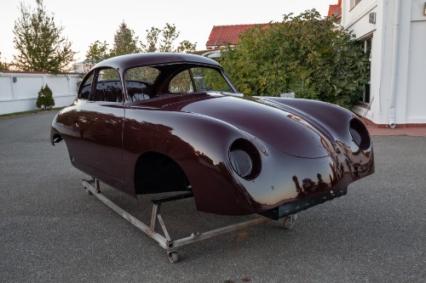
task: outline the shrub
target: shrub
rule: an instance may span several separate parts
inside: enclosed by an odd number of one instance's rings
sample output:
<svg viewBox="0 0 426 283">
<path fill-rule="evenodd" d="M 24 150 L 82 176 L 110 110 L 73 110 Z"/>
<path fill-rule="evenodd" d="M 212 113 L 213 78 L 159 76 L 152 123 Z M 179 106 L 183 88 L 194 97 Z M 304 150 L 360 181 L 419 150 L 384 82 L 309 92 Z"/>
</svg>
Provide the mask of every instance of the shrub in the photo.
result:
<svg viewBox="0 0 426 283">
<path fill-rule="evenodd" d="M 361 44 L 353 39 L 353 35 L 337 25 L 333 18 L 323 18 L 316 10 L 310 10 L 297 16 L 285 15 L 282 22 L 272 23 L 268 26 L 251 29 L 241 36 L 239 45 L 235 49 L 227 48 L 220 61 L 229 74 L 237 89 L 247 95 L 261 95 L 275 96 L 287 92 L 294 92 L 296 97 L 316 99 L 338 104 L 345 107 L 350 107 L 360 100 L 363 87 L 368 78 L 368 59 L 364 53 Z"/>
<path fill-rule="evenodd" d="M 52 92 L 48 85 L 46 84 L 43 88 L 42 86 L 39 92 L 38 91 L 38 96 L 36 102 L 36 106 L 39 108 L 43 109 L 52 108 L 55 104 Z"/>
</svg>

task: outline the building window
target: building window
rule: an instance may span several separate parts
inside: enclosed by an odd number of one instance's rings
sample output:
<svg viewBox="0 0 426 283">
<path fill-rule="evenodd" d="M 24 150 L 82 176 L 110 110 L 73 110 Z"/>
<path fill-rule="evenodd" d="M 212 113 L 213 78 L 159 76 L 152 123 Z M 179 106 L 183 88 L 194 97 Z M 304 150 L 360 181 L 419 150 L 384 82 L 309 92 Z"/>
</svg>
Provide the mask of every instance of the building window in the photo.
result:
<svg viewBox="0 0 426 283">
<path fill-rule="evenodd" d="M 363 0 L 350 0 L 350 9 L 352 9 L 362 1 Z"/>
<path fill-rule="evenodd" d="M 362 42 L 364 50 L 364 53 L 368 56 L 369 60 L 368 71 L 368 81 L 364 86 L 363 92 L 362 95 L 362 102 L 368 104 L 370 103 L 370 92 L 371 84 L 370 86 L 371 74 L 371 65 L 372 43 L 373 35 L 369 37 L 364 39 Z"/>
</svg>

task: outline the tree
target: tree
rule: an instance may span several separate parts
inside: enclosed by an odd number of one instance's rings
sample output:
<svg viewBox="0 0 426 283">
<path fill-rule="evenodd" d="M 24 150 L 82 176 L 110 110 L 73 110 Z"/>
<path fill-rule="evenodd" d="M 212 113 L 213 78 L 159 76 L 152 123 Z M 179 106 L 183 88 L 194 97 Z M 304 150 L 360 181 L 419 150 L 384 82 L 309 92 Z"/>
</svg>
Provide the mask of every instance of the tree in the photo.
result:
<svg viewBox="0 0 426 283">
<path fill-rule="evenodd" d="M 157 47 L 159 39 L 160 33 L 161 35 L 161 31 L 159 28 L 155 27 L 152 27 L 148 30 L 146 30 L 146 40 L 145 51 L 148 52 L 153 52 L 157 51 L 158 48 Z"/>
<path fill-rule="evenodd" d="M 294 91 L 297 97 L 312 98 L 339 104 L 346 107 L 350 107 L 359 101 L 361 92 L 367 80 L 368 61 L 359 43 L 353 40 L 353 35 L 337 26 L 333 18 L 322 18 L 316 10 L 310 10 L 297 16 L 285 15 L 282 22 L 272 23 L 266 27 L 255 28 L 246 32 L 241 36 L 239 45 L 235 49 L 227 48 L 222 58 L 221 62 L 240 91 L 248 95 L 278 95 L 284 92 Z"/>
<path fill-rule="evenodd" d="M 191 42 L 187 40 L 184 40 L 180 42 L 178 48 L 177 47 L 177 52 L 182 52 L 187 53 L 194 52 L 196 49 L 196 43 L 191 43 Z"/>
<path fill-rule="evenodd" d="M 120 25 L 114 37 L 114 42 L 112 50 L 108 50 L 108 45 L 106 41 L 102 42 L 98 40 L 91 44 L 86 54 L 86 61 L 90 63 L 96 63 L 102 60 L 110 57 L 132 53 L 145 52 L 155 52 L 159 51 L 164 52 L 193 52 L 196 48 L 196 43 L 192 43 L 187 40 L 182 40 L 176 48 L 176 41 L 180 34 L 175 25 L 173 24 L 166 23 L 164 27 L 161 29 L 157 27 L 152 27 L 146 30 L 145 42 L 143 43 L 139 41 L 139 39 L 131 29 L 123 22 Z"/>
<path fill-rule="evenodd" d="M 110 52 L 108 47 L 108 43 L 105 41 L 102 42 L 98 40 L 94 41 L 89 47 L 88 51 L 86 53 L 86 61 L 90 63 L 95 64 L 105 59 L 110 57 Z"/>
<path fill-rule="evenodd" d="M 14 58 L 14 64 L 20 69 L 24 71 L 30 71 L 49 72 L 56 73 L 64 71 L 69 65 L 73 61 L 74 53 L 71 48 L 71 44 L 66 38 L 62 36 L 63 27 L 55 25 L 54 16 L 48 14 L 42 0 L 36 0 L 37 7 L 34 9 L 21 3 L 20 10 L 20 17 L 15 21 L 14 30 L 14 45 L 18 53 Z"/>
<path fill-rule="evenodd" d="M 177 29 L 175 25 L 173 24 L 166 23 L 165 27 L 163 28 L 161 32 L 162 38 L 160 43 L 159 50 L 162 52 L 169 52 L 173 51 L 173 44 L 178 37 L 179 37 L 180 33 Z"/>
<path fill-rule="evenodd" d="M 54 106 L 55 104 L 52 92 L 48 85 L 46 84 L 44 87 L 42 86 L 38 94 L 38 96 L 36 102 L 36 106 L 45 110 Z"/>
<path fill-rule="evenodd" d="M 111 56 L 115 56 L 133 53 L 141 52 L 141 49 L 139 39 L 135 34 L 133 30 L 129 28 L 125 22 L 122 22 L 119 27 L 114 37 L 114 41 L 113 48 L 111 51 Z"/>
<path fill-rule="evenodd" d="M 2 61 L 1 58 L 1 51 L 0 54 L 0 71 L 7 71 L 8 69 L 8 65 L 7 63 Z"/>
<path fill-rule="evenodd" d="M 144 46 L 143 50 L 146 52 L 154 52 L 158 51 L 163 52 L 191 52 L 195 51 L 196 47 L 196 43 L 192 43 L 188 40 L 184 40 L 179 43 L 176 48 L 176 41 L 180 34 L 175 25 L 173 24 L 166 23 L 162 29 L 156 27 L 152 27 L 146 31 L 146 37 Z"/>
</svg>

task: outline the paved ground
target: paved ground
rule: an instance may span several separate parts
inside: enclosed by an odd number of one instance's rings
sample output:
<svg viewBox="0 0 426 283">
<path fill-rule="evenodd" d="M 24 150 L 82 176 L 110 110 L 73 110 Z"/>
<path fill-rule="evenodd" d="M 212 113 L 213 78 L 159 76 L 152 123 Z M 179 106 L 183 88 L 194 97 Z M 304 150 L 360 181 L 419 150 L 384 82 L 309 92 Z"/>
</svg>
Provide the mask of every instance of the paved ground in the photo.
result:
<svg viewBox="0 0 426 283">
<path fill-rule="evenodd" d="M 148 282 L 153 281 L 242 282 L 246 281 L 259 282 L 426 282 L 426 138 L 402 137 L 374 137 L 377 173 L 352 185 L 348 195 L 300 213 L 298 223 L 294 231 L 285 231 L 274 225 L 257 226 L 238 234 L 226 235 L 181 249 L 182 261 L 175 265 L 169 264 L 163 250 L 96 200 L 83 192 L 79 180 L 84 175 L 70 166 L 64 143 L 52 148 L 48 142 L 49 125 L 53 117 L 52 112 L 0 119 L 0 282 L 65 282 L 72 281 L 95 282 Z M 173 227 L 172 232 L 201 230 L 237 220 L 196 213 L 192 201 L 186 200 L 179 203 L 165 205 L 164 220 Z M 108 188 L 106 194 L 139 216 L 147 211 L 146 200 L 138 202 Z"/>
</svg>

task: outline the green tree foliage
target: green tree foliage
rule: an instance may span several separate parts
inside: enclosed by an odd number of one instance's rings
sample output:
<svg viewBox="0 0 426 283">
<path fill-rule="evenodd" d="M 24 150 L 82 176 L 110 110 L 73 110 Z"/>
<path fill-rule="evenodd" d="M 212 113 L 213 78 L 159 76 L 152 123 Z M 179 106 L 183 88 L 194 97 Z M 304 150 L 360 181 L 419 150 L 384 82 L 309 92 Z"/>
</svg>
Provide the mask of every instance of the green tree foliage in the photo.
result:
<svg viewBox="0 0 426 283">
<path fill-rule="evenodd" d="M 105 59 L 110 57 L 110 52 L 108 48 L 108 43 L 105 41 L 101 42 L 103 41 L 96 40 L 96 41 L 92 43 L 89 47 L 88 51 L 86 53 L 86 61 L 93 64 L 97 63 Z"/>
<path fill-rule="evenodd" d="M 45 110 L 45 109 L 53 107 L 55 104 L 52 92 L 48 85 L 46 84 L 43 88 L 42 86 L 38 94 L 38 96 L 36 102 L 36 106 Z"/>
<path fill-rule="evenodd" d="M 44 6 L 42 0 L 36 0 L 37 7 L 34 9 L 21 3 L 20 10 L 20 17 L 15 21 L 14 30 L 14 45 L 18 53 L 14 58 L 14 64 L 20 69 L 24 71 L 30 71 L 49 72 L 56 73 L 64 71 L 69 65 L 73 61 L 74 53 L 71 48 L 71 44 L 66 38 L 62 36 L 63 28 L 56 25 L 53 15 L 49 15 Z"/>
<path fill-rule="evenodd" d="M 0 54 L 0 71 L 7 71 L 8 69 L 8 65 L 7 63 L 2 61 L 1 58 L 1 51 Z"/>
<path fill-rule="evenodd" d="M 178 52 L 187 53 L 194 52 L 196 49 L 196 43 L 193 43 L 187 40 L 184 40 L 180 42 L 179 45 L 176 50 Z"/>
<path fill-rule="evenodd" d="M 187 40 L 183 40 L 177 46 L 176 41 L 180 34 L 175 25 L 173 24 L 166 23 L 164 27 L 161 29 L 157 27 L 152 27 L 146 30 L 145 42 L 143 44 L 132 30 L 123 21 L 120 25 L 114 37 L 113 49 L 109 50 L 107 42 L 97 40 L 90 45 L 86 55 L 86 61 L 93 64 L 110 57 L 132 53 L 145 52 L 187 52 L 192 52 L 196 50 L 196 43 L 192 43 Z"/>
<path fill-rule="evenodd" d="M 145 43 L 143 47 L 143 51 L 148 52 L 158 52 L 156 51 L 165 52 L 192 52 L 196 50 L 196 44 L 186 40 L 181 41 L 176 47 L 176 41 L 179 37 L 180 33 L 174 24 L 166 23 L 162 29 L 156 27 L 152 27 L 146 31 Z"/>
<path fill-rule="evenodd" d="M 161 35 L 161 29 L 160 29 L 156 27 L 152 27 L 148 30 L 146 30 L 146 43 L 144 47 L 144 51 L 149 52 L 153 52 L 157 51 L 158 48 L 157 47 L 160 35 Z"/>
<path fill-rule="evenodd" d="M 122 22 L 119 27 L 115 34 L 113 47 L 110 53 L 112 57 L 113 56 L 135 53 L 141 52 L 141 49 L 139 39 L 135 34 L 133 30 L 129 28 L 125 22 Z"/>
<path fill-rule="evenodd" d="M 169 52 L 173 51 L 173 44 L 178 37 L 179 37 L 180 33 L 177 29 L 175 25 L 173 24 L 166 23 L 164 27 L 161 32 L 162 35 L 162 39 L 161 39 L 159 48 L 160 52 Z"/>
<path fill-rule="evenodd" d="M 242 35 L 239 45 L 234 49 L 227 48 L 221 61 L 238 89 L 247 95 L 278 95 L 284 92 L 295 92 L 297 97 L 317 99 L 334 103 L 347 107 L 354 105 L 360 98 L 361 91 L 367 80 L 368 61 L 359 43 L 353 40 L 353 36 L 349 33 L 336 25 L 333 18 L 322 18 L 316 10 L 310 10 L 297 16 L 285 15 L 282 22 L 274 23 L 267 27 L 257 28 L 248 31 Z"/>
</svg>

